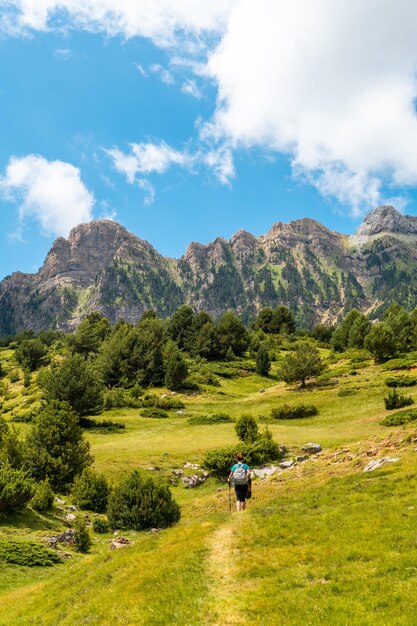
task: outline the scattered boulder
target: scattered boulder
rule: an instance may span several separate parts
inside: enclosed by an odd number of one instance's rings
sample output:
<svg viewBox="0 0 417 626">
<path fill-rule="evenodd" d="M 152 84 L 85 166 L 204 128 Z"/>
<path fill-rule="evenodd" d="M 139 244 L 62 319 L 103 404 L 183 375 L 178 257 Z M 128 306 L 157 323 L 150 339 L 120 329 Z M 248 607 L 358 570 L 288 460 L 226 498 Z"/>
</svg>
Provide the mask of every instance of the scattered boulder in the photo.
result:
<svg viewBox="0 0 417 626">
<path fill-rule="evenodd" d="M 184 476 L 183 475 L 182 480 L 186 488 L 193 488 L 198 486 L 204 483 L 207 479 L 210 473 L 206 471 L 199 475 L 195 474 L 190 476 Z"/>
<path fill-rule="evenodd" d="M 75 534 L 75 529 L 68 529 L 60 534 L 54 535 L 46 539 L 47 543 L 52 547 L 56 547 L 58 543 L 66 543 L 68 544 L 73 543 Z"/>
<path fill-rule="evenodd" d="M 381 466 L 386 463 L 391 463 L 400 461 L 400 458 L 384 457 L 383 457 L 379 459 L 375 459 L 369 462 L 365 468 L 362 470 L 365 472 L 373 471 Z"/>
<path fill-rule="evenodd" d="M 176 475 L 174 476 L 180 477 L 184 475 L 184 474 L 183 470 L 179 469 L 174 469 L 173 471 L 172 469 L 172 474 Z"/>
<path fill-rule="evenodd" d="M 186 468 L 195 469 L 199 469 L 200 467 L 200 465 L 195 463 L 190 463 L 188 462 L 184 464 L 185 469 Z"/>
<path fill-rule="evenodd" d="M 316 443 L 306 443 L 302 448 L 303 451 L 308 453 L 311 454 L 316 454 L 322 451 L 322 447 L 320 444 Z"/>
<path fill-rule="evenodd" d="M 64 505 L 66 504 L 66 501 L 63 500 L 56 496 L 55 496 L 54 500 L 57 504 Z"/>
<path fill-rule="evenodd" d="M 128 538 L 121 536 L 117 536 L 116 539 L 110 541 L 110 549 L 113 550 L 123 548 L 129 545 L 134 543 L 133 541 L 128 539 Z"/>
<path fill-rule="evenodd" d="M 296 461 L 298 462 L 302 462 L 308 459 L 310 457 L 307 455 L 298 455 L 300 456 L 296 456 Z"/>
<path fill-rule="evenodd" d="M 263 389 L 259 389 L 259 393 L 264 393 L 265 391 L 265 389 L 261 388 Z"/>
<path fill-rule="evenodd" d="M 67 505 L 67 510 L 71 511 L 72 512 L 77 512 L 78 510 L 78 508 L 74 505 L 69 505 L 68 507 Z"/>
<path fill-rule="evenodd" d="M 265 466 L 265 467 L 252 470 L 252 474 L 256 477 L 263 479 L 268 477 L 276 473 L 281 471 L 280 467 L 276 466 Z"/>
<path fill-rule="evenodd" d="M 291 468 L 294 464 L 294 460 L 287 460 L 280 463 L 279 466 L 282 469 L 287 469 Z"/>
<path fill-rule="evenodd" d="M 185 413 L 185 411 L 181 410 L 179 410 L 175 413 L 178 415 L 184 415 Z"/>
<path fill-rule="evenodd" d="M 65 518 L 67 522 L 72 522 L 76 520 L 76 515 L 70 513 L 68 514 L 67 514 Z"/>
</svg>

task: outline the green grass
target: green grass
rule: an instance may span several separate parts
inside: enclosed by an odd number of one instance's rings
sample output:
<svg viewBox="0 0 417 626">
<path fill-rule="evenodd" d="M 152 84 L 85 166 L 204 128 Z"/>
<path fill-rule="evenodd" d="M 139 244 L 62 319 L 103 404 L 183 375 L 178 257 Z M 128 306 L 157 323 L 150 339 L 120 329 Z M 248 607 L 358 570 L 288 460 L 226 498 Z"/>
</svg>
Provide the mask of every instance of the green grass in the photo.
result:
<svg viewBox="0 0 417 626">
<path fill-rule="evenodd" d="M 415 473 L 417 430 L 411 426 L 388 428 L 379 423 L 386 413 L 383 398 L 386 392 L 384 368 L 366 364 L 353 374 L 350 359 L 343 355 L 336 359 L 327 382 L 302 390 L 279 383 L 273 375 L 268 379 L 246 373 L 228 378 L 220 377 L 220 386 L 176 395 L 186 405 L 182 416 L 171 410 L 167 419 L 142 418 L 139 409 L 116 409 L 106 412 L 105 418 L 126 424 L 125 430 L 109 432 L 85 431 L 95 457 L 95 466 L 114 482 L 131 468 L 157 466 L 165 477 L 188 461 L 200 463 L 207 450 L 237 443 L 233 423 L 188 424 L 186 419 L 223 413 L 235 418 L 244 413 L 265 417 L 276 441 L 291 447 L 294 455 L 306 441 L 322 443 L 325 453 L 271 479 L 255 481 L 248 509 L 244 514 L 229 514 L 228 489 L 213 478 L 195 490 L 173 487 L 174 498 L 182 505 L 182 519 L 176 527 L 156 533 L 125 532 L 135 543 L 119 551 L 109 551 L 110 534 L 94 534 L 91 554 L 73 555 L 62 563 L 49 568 L 2 564 L 0 568 L 0 622 L 1 626 L 99 624 L 200 626 L 343 625 L 412 625 L 415 621 L 415 587 L 417 580 L 417 477 Z M 0 520 L 0 538 L 39 541 L 66 528 L 56 507 L 48 516 L 29 511 Z M 315 404 L 320 414 L 305 420 L 281 420 L 278 424 L 269 419 L 271 409 L 284 404 Z M 361 472 L 370 459 L 386 455 L 402 459 L 369 474 Z M 16 398 L 24 398 L 21 383 L 15 383 Z M 25 433 L 28 424 L 16 424 Z M 9 353 L 6 368 L 13 362 Z"/>
</svg>

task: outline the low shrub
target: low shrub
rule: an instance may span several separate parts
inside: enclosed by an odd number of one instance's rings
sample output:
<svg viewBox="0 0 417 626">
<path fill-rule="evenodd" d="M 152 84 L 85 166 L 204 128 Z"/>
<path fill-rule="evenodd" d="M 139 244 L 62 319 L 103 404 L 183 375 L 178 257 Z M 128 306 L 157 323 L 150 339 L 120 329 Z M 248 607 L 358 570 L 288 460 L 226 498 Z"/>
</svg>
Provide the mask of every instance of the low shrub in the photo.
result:
<svg viewBox="0 0 417 626">
<path fill-rule="evenodd" d="M 79 422 L 80 426 L 85 429 L 97 429 L 103 431 L 108 431 L 113 432 L 119 430 L 123 430 L 126 428 L 125 424 L 120 422 L 109 420 L 97 420 L 85 417 L 80 417 Z"/>
<path fill-rule="evenodd" d="M 48 479 L 46 479 L 37 484 L 35 489 L 35 493 L 30 503 L 31 508 L 39 512 L 43 512 L 48 510 L 52 507 L 54 500 L 54 493 Z"/>
<path fill-rule="evenodd" d="M 57 563 L 61 562 L 59 555 L 54 551 L 38 543 L 32 541 L 10 540 L 0 539 L 0 562 L 9 563 L 27 567 L 42 566 L 51 566 Z"/>
<path fill-rule="evenodd" d="M 177 398 L 173 398 L 168 396 L 163 398 L 157 396 L 153 394 L 148 393 L 139 399 L 139 406 L 146 408 L 151 407 L 160 409 L 164 410 L 177 409 L 181 409 L 185 406 L 183 402 Z"/>
<path fill-rule="evenodd" d="M 399 411 L 390 415 L 384 418 L 380 423 L 385 426 L 397 426 L 409 423 L 413 421 L 417 420 L 417 409 L 411 409 L 404 411 Z"/>
<path fill-rule="evenodd" d="M 409 387 L 413 386 L 417 384 L 417 377 L 413 376 L 401 375 L 403 376 L 391 377 L 385 379 L 385 384 L 389 387 L 395 388 L 400 387 Z"/>
<path fill-rule="evenodd" d="M 278 460 L 282 458 L 283 454 L 279 446 L 273 439 L 270 432 L 267 428 L 258 438 L 256 441 L 250 444 L 241 443 L 237 445 L 213 450 L 206 453 L 202 464 L 216 475 L 225 477 L 230 471 L 231 466 L 235 463 L 237 451 L 244 453 L 245 461 L 251 466 L 256 466 L 263 465 L 269 462 Z"/>
<path fill-rule="evenodd" d="M 109 410 L 115 408 L 122 408 L 126 406 L 125 394 L 123 388 L 114 388 L 106 391 L 103 395 L 103 410 Z"/>
<path fill-rule="evenodd" d="M 97 518 L 93 520 L 93 530 L 98 534 L 104 534 L 109 532 L 110 530 L 109 524 L 107 520 L 101 518 Z"/>
<path fill-rule="evenodd" d="M 79 508 L 101 513 L 106 512 L 110 489 L 108 482 L 105 476 L 86 467 L 80 475 L 76 477 L 73 484 L 72 493 L 75 502 Z"/>
<path fill-rule="evenodd" d="M 258 423 L 254 417 L 250 415 L 244 414 L 236 420 L 235 426 L 235 430 L 238 437 L 241 441 L 249 444 L 254 442 L 258 439 L 259 435 Z"/>
<path fill-rule="evenodd" d="M 77 551 L 83 553 L 87 553 L 90 548 L 92 543 L 88 528 L 87 528 L 85 519 L 81 518 L 78 518 L 75 523 L 74 545 Z"/>
<path fill-rule="evenodd" d="M 389 371 L 410 369 L 415 365 L 417 360 L 416 355 L 408 355 L 410 356 L 391 359 L 382 365 L 381 368 L 384 371 Z"/>
<path fill-rule="evenodd" d="M 129 476 L 116 487 L 110 496 L 108 510 L 108 518 L 111 528 L 141 530 L 149 528 L 165 528 L 178 522 L 181 515 L 179 506 L 172 497 L 171 491 L 167 485 L 156 480 L 152 477 L 144 474 L 135 469 Z"/>
<path fill-rule="evenodd" d="M 30 501 L 34 493 L 34 482 L 30 477 L 28 472 L 21 469 L 15 469 L 7 462 L 0 466 L 0 513 L 9 513 L 15 511 L 22 510 Z"/>
<path fill-rule="evenodd" d="M 18 370 L 14 370 L 10 372 L 8 376 L 11 383 L 15 383 L 19 381 L 20 377 L 18 372 L 16 371 Z"/>
<path fill-rule="evenodd" d="M 316 415 L 318 414 L 318 410 L 316 406 L 312 405 L 303 404 L 299 404 L 291 406 L 287 404 L 281 405 L 283 406 L 273 408 L 271 412 L 271 417 L 278 420 L 289 419 L 300 419 Z"/>
<path fill-rule="evenodd" d="M 156 408 L 146 408 L 148 409 L 144 409 L 140 412 L 142 417 L 157 418 L 168 418 L 169 414 L 164 410 Z"/>
<path fill-rule="evenodd" d="M 385 408 L 389 410 L 400 408 L 413 404 L 413 398 L 410 396 L 405 396 L 397 392 L 395 388 L 390 390 L 387 397 L 384 398 Z"/>
<path fill-rule="evenodd" d="M 187 423 L 191 425 L 205 425 L 221 423 L 229 423 L 234 421 L 229 415 L 222 413 L 210 415 L 199 415 L 191 417 L 187 419 Z"/>
<path fill-rule="evenodd" d="M 345 397 L 353 395 L 357 393 L 357 390 L 346 388 L 347 389 L 342 389 L 338 391 L 337 396 L 340 397 Z"/>
</svg>

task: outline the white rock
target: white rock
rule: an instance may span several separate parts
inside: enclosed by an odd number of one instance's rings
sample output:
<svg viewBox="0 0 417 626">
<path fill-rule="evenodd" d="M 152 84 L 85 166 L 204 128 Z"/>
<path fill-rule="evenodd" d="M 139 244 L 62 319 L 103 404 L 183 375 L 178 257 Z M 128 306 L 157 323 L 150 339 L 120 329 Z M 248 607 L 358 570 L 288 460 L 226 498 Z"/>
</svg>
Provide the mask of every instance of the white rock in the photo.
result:
<svg viewBox="0 0 417 626">
<path fill-rule="evenodd" d="M 385 457 L 378 459 L 374 459 L 368 463 L 366 467 L 362 470 L 365 472 L 373 471 L 378 468 L 382 466 L 383 464 L 388 463 L 396 462 L 400 461 L 400 458 Z"/>
</svg>

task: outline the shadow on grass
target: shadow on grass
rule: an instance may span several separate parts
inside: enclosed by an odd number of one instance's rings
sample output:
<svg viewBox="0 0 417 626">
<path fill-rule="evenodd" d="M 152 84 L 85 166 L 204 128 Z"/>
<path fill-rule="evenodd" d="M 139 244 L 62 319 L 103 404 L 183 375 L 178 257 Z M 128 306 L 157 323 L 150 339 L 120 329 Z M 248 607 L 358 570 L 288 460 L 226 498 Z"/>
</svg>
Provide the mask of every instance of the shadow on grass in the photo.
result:
<svg viewBox="0 0 417 626">
<path fill-rule="evenodd" d="M 8 514 L 0 514 L 0 530 L 10 527 L 17 529 L 44 530 L 57 530 L 62 528 L 63 524 L 62 520 L 57 517 L 57 512 L 53 510 L 50 512 L 44 514 L 38 513 L 29 508 L 20 512 L 16 512 Z"/>
</svg>

